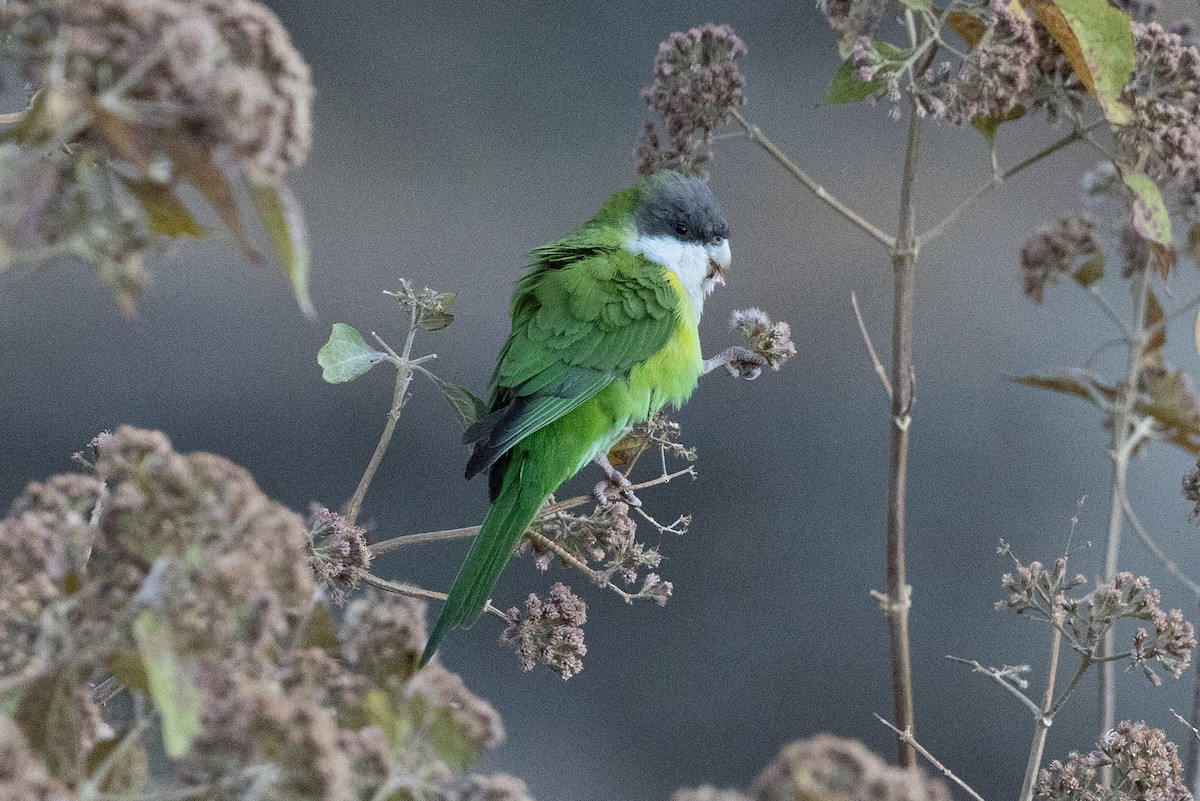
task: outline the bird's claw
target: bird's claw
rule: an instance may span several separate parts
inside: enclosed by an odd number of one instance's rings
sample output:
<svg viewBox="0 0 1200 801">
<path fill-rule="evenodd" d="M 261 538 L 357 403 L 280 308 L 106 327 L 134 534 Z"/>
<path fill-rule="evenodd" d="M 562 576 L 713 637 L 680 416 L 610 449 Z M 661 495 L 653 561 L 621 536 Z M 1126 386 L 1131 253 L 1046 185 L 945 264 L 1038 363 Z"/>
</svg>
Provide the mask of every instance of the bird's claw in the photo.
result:
<svg viewBox="0 0 1200 801">
<path fill-rule="evenodd" d="M 768 360 L 759 353 L 742 346 L 733 346 L 708 361 L 713 367 L 719 366 L 723 367 L 729 376 L 749 381 L 753 381 L 761 375 L 762 368 L 768 365 Z"/>
<path fill-rule="evenodd" d="M 618 490 L 618 497 L 630 506 L 640 508 L 643 504 L 631 488 L 632 484 L 626 476 L 614 470 L 607 478 L 597 483 L 593 490 L 593 495 L 598 505 L 602 507 L 608 507 L 612 500 L 608 495 L 614 489 Z"/>
</svg>

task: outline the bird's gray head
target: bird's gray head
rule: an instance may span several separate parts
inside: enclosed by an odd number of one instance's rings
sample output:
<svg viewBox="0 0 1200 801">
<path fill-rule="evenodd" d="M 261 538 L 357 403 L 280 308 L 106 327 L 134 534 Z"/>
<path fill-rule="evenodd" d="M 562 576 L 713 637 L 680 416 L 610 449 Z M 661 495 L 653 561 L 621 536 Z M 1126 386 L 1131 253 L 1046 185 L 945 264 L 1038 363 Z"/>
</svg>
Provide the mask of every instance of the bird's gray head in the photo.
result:
<svg viewBox="0 0 1200 801">
<path fill-rule="evenodd" d="M 731 261 L 729 245 L 729 228 L 725 216 L 706 182 L 698 178 L 685 176 L 673 171 L 662 171 L 646 179 L 640 204 L 634 214 L 638 238 L 673 241 L 689 250 L 702 249 L 708 259 L 702 282 L 705 295 L 717 284 L 722 284 Z"/>
</svg>

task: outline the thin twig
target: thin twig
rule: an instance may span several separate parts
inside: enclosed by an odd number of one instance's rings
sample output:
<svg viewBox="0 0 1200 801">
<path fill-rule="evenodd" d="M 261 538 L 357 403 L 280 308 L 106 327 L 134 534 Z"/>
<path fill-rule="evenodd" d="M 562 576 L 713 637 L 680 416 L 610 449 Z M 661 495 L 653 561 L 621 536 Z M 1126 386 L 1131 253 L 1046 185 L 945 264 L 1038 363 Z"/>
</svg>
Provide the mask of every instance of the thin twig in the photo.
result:
<svg viewBox="0 0 1200 801">
<path fill-rule="evenodd" d="M 604 574 L 593 569 L 561 546 L 541 533 L 530 530 L 525 532 L 525 538 L 535 547 L 553 552 L 561 561 L 585 574 L 594 583 L 601 586 L 605 586 L 621 597 L 628 604 L 633 604 L 634 596 L 620 588 L 610 581 L 605 580 Z"/>
<path fill-rule="evenodd" d="M 403 547 L 434 542 L 470 538 L 477 535 L 481 527 L 477 525 L 475 526 L 398 536 L 372 544 L 369 548 L 372 558 L 388 553 Z"/>
<path fill-rule="evenodd" d="M 1169 711 L 1185 726 L 1190 730 L 1198 741 L 1200 741 L 1200 729 L 1193 725 L 1173 708 L 1169 708 Z"/>
<path fill-rule="evenodd" d="M 104 706 L 121 692 L 125 689 L 116 676 L 110 676 L 92 688 L 92 700 L 100 706 Z"/>
<path fill-rule="evenodd" d="M 388 413 L 386 423 L 370 460 L 347 507 L 346 520 L 351 526 L 355 525 L 365 495 L 386 452 L 406 401 L 406 394 L 412 378 L 412 367 L 408 364 L 417 328 L 417 307 L 415 303 L 411 307 L 409 329 L 402 354 L 398 357 L 387 347 L 397 371 L 392 405 Z"/>
<path fill-rule="evenodd" d="M 361 581 L 383 590 L 397 594 L 422 600 L 444 602 L 449 598 L 448 594 L 393 582 L 368 574 Z M 504 613 L 489 602 L 485 607 L 485 611 L 503 620 L 508 621 L 507 617 Z"/>
<path fill-rule="evenodd" d="M 1087 294 L 1105 314 L 1123 333 L 1126 343 L 1133 333 L 1126 322 L 1124 321 L 1116 310 L 1103 295 L 1096 286 L 1087 287 Z"/>
<path fill-rule="evenodd" d="M 1118 396 L 1114 404 L 1111 449 L 1112 466 L 1110 515 L 1106 542 L 1104 579 L 1111 580 L 1117 573 L 1121 535 L 1125 515 L 1121 502 L 1131 456 L 1130 440 L 1132 419 L 1145 341 L 1144 322 L 1153 270 L 1148 265 L 1135 277 L 1132 324 L 1129 328 L 1128 367 L 1124 384 L 1118 386 Z M 1116 712 L 1116 684 L 1114 664 L 1105 661 L 1100 667 L 1100 692 L 1101 732 L 1109 731 L 1115 724 Z M 1105 634 L 1100 656 L 1112 654 L 1114 633 L 1111 627 Z M 1111 781 L 1111 770 L 1105 767 L 1102 776 L 1107 781 Z"/>
<path fill-rule="evenodd" d="M 371 556 L 375 557 L 407 546 L 439 541 L 473 538 L 481 527 L 474 526 L 399 536 L 377 542 L 370 546 Z M 694 467 L 688 467 L 672 473 L 661 475 L 653 479 L 632 485 L 626 488 L 614 488 L 605 492 L 605 497 L 611 500 L 617 500 L 623 491 L 636 491 L 667 483 L 684 475 L 696 476 Z M 578 496 L 544 506 L 537 514 L 540 519 L 596 501 L 595 494 Z"/>
<path fill-rule="evenodd" d="M 946 659 L 966 665 L 972 668 L 973 672 L 979 673 L 988 677 L 1012 694 L 1036 716 L 1042 715 L 1042 709 L 1016 686 L 1002 675 L 1000 671 L 994 668 L 984 666 L 976 660 L 947 655 Z"/>
<path fill-rule="evenodd" d="M 1120 492 L 1122 509 L 1131 526 L 1143 543 L 1160 562 L 1166 571 L 1196 596 L 1200 600 L 1200 585 L 1184 573 L 1175 562 L 1168 557 L 1151 536 L 1133 509 L 1128 497 L 1126 490 L 1123 486 Z"/>
<path fill-rule="evenodd" d="M 953 772 L 937 759 L 915 739 L 910 730 L 901 730 L 888 721 L 875 713 L 877 719 L 896 734 L 900 740 L 910 745 L 947 778 L 955 783 L 976 801 L 985 801 L 982 796 L 963 780 L 957 776 Z"/>
<path fill-rule="evenodd" d="M 831 194 L 821 185 L 799 167 L 756 126 L 752 124 L 735 108 L 730 112 L 732 117 L 745 131 L 749 140 L 759 146 L 775 159 L 781 166 L 820 199 L 846 219 L 860 228 L 890 250 L 896 245 L 894 239 Z"/>
<path fill-rule="evenodd" d="M 993 175 L 956 206 L 945 218 L 919 235 L 916 240 L 922 245 L 940 237 L 961 214 L 990 191 L 1024 170 L 1061 149 L 1083 138 L 1087 132 L 1102 124 L 1098 122 L 1085 128 L 1075 130 L 1010 168 L 998 171 L 993 168 Z"/>
<path fill-rule="evenodd" d="M 685 475 L 696 477 L 695 469 L 690 466 L 669 474 L 661 475 L 654 479 L 621 488 L 613 488 L 605 491 L 605 496 L 610 500 L 618 500 L 623 492 L 631 491 L 633 492 L 666 483 Z M 593 494 L 577 496 L 545 506 L 538 514 L 543 517 L 590 503 L 594 503 L 597 497 Z"/>
<path fill-rule="evenodd" d="M 212 785 L 207 784 L 195 785 L 197 786 L 169 789 L 159 789 L 142 794 L 112 793 L 96 791 L 84 797 L 93 801 L 187 801 L 188 799 L 199 798 L 212 793 L 214 789 Z"/>
<path fill-rule="evenodd" d="M 860 332 L 868 352 L 869 357 L 876 373 L 881 381 L 889 400 L 893 394 L 893 389 L 885 368 L 880 359 L 869 334 L 856 297 L 855 293 L 851 291 L 851 301 Z"/>
<path fill-rule="evenodd" d="M 1039 769 L 1041 765 L 1048 733 L 1058 706 L 1054 704 L 1054 694 L 1059 658 L 1061 650 L 1061 632 L 1058 626 L 1054 627 L 1051 637 L 1050 663 L 1040 713 L 1035 716 L 1035 729 L 1030 748 L 1022 789 L 1019 797 L 1020 801 L 1031 801 Z M 1082 675 L 1082 669 L 1066 694 L 1068 697 Z M 1056 617 L 1061 617 L 1061 610 L 1056 613 Z"/>
<path fill-rule="evenodd" d="M 80 797 L 85 798 L 93 797 L 107 781 L 116 765 L 120 762 L 134 745 L 140 742 L 142 736 L 151 723 L 151 717 L 147 716 L 140 719 L 121 739 L 103 759 L 80 790 Z"/>
</svg>

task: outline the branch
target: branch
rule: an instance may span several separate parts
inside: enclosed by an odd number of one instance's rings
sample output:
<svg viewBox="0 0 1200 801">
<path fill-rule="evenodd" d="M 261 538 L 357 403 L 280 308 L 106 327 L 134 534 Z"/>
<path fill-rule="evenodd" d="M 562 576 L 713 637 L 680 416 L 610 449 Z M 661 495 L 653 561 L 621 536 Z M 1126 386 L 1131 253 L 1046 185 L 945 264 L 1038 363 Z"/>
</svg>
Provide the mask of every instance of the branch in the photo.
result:
<svg viewBox="0 0 1200 801">
<path fill-rule="evenodd" d="M 375 337 L 388 352 L 397 371 L 392 407 L 389 411 L 386 424 L 370 460 L 348 505 L 346 519 L 350 526 L 355 525 L 364 497 L 388 447 L 406 400 L 406 395 L 413 373 L 409 360 L 417 328 L 417 307 L 415 302 L 411 308 L 409 329 L 402 354 L 398 356 L 376 336 Z"/>
<path fill-rule="evenodd" d="M 870 359 L 875 371 L 882 383 L 888 398 L 892 398 L 893 390 L 885 368 L 880 359 L 866 327 L 855 293 L 851 291 L 851 301 L 858 325 Z"/>
<path fill-rule="evenodd" d="M 397 594 L 422 600 L 444 602 L 449 598 L 448 594 L 393 582 L 368 574 L 361 581 L 383 590 Z M 503 612 L 489 602 L 485 607 L 485 611 L 507 622 L 508 618 Z"/>
<path fill-rule="evenodd" d="M 1134 511 L 1128 497 L 1126 490 L 1123 486 L 1120 491 L 1122 509 L 1127 520 L 1143 543 L 1162 564 L 1165 570 L 1196 596 L 1200 600 L 1200 584 L 1186 575 L 1172 559 L 1158 546 Z"/>
<path fill-rule="evenodd" d="M 994 170 L 993 175 L 956 206 L 945 218 L 916 237 L 920 246 L 940 237 L 951 224 L 967 209 L 990 191 L 1009 179 L 1048 156 L 1069 145 L 1084 138 L 1086 134 L 1104 122 L 1100 121 L 1085 128 L 1079 128 L 1010 168 L 1003 170 Z"/>
<path fill-rule="evenodd" d="M 1035 731 L 1031 744 L 1021 792 L 1019 797 L 1020 801 L 1031 801 L 1044 752 L 1047 737 L 1055 713 L 1063 700 L 1070 695 L 1086 669 L 1087 659 L 1083 659 L 1083 666 L 1065 695 L 1059 704 L 1054 704 L 1054 694 L 1059 658 L 1061 650 L 1061 632 L 1057 624 L 1052 632 L 1050 660 L 1046 685 L 1040 713 L 1035 716 Z M 1061 618 L 1061 611 L 1056 614 L 1056 618 Z M 1061 623 L 1061 619 L 1056 619 L 1055 623 Z"/>
<path fill-rule="evenodd" d="M 877 714 L 875 714 L 876 719 L 897 734 L 900 740 L 910 745 L 947 778 L 954 782 L 976 801 L 985 801 L 982 796 L 963 780 L 958 777 L 948 768 L 936 758 L 914 738 L 910 730 L 901 730 Z"/>
<path fill-rule="evenodd" d="M 478 534 L 481 526 L 477 525 L 468 527 L 398 536 L 372 544 L 369 548 L 372 558 L 385 554 L 406 546 L 442 541 L 471 538 Z"/>
<path fill-rule="evenodd" d="M 1037 717 L 1043 713 L 1041 708 L 1010 681 L 1004 677 L 998 669 L 984 666 L 976 660 L 967 659 L 951 655 L 947 655 L 946 659 L 970 666 L 973 672 L 980 673 L 990 678 L 1012 694 L 1019 700 Z"/>
<path fill-rule="evenodd" d="M 1142 354 L 1145 342 L 1144 320 L 1153 272 L 1148 264 L 1134 279 L 1133 294 L 1133 315 L 1128 344 L 1128 368 L 1124 384 L 1119 386 L 1119 394 L 1114 404 L 1111 449 L 1112 460 L 1110 517 L 1106 541 L 1104 580 L 1111 580 L 1117 571 L 1124 512 L 1122 502 L 1131 454 L 1131 424 L 1137 392 L 1137 384 L 1142 363 Z M 1116 685 L 1114 668 L 1112 662 L 1104 662 L 1100 667 L 1101 732 L 1107 731 L 1115 725 L 1116 713 Z M 1112 654 L 1114 631 L 1110 628 L 1104 635 L 1101 656 Z M 1105 780 L 1111 780 L 1111 769 L 1105 768 L 1103 774 Z"/>
<path fill-rule="evenodd" d="M 408 546 L 432 542 L 472 538 L 478 533 L 480 526 L 474 526 L 399 536 L 377 542 L 370 546 L 371 556 L 375 557 Z M 543 518 L 596 501 L 595 494 L 577 496 L 544 506 L 537 516 Z M 672 473 L 664 474 L 650 480 L 632 485 L 624 490 L 635 491 L 667 483 L 684 475 L 689 475 L 695 478 L 695 470 L 691 466 Z M 605 492 L 605 497 L 611 500 L 619 499 L 622 489 L 614 488 Z"/>
<path fill-rule="evenodd" d="M 634 596 L 620 588 L 606 578 L 603 573 L 593 569 L 557 543 L 540 533 L 528 529 L 523 535 L 529 542 L 539 548 L 553 552 L 561 561 L 583 573 L 595 584 L 609 588 L 623 599 L 628 604 L 633 604 Z"/>
<path fill-rule="evenodd" d="M 798 180 L 821 200 L 846 219 L 860 228 L 890 251 L 895 245 L 894 239 L 831 194 L 797 165 L 756 127 L 750 123 L 738 110 L 734 109 L 730 113 L 733 118 L 745 131 L 749 140 L 758 145 L 770 155 L 789 173 Z"/>
</svg>

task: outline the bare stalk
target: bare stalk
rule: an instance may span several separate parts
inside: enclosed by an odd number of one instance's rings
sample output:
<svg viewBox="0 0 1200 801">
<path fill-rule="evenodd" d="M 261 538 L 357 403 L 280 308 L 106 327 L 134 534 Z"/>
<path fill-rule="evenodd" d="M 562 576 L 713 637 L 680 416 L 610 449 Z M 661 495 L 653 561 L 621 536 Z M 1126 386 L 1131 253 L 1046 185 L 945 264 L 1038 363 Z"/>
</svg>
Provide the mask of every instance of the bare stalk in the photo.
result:
<svg viewBox="0 0 1200 801">
<path fill-rule="evenodd" d="M 983 797 L 968 784 L 956 775 L 915 739 L 910 730 L 902 730 L 876 714 L 876 718 L 887 727 L 897 734 L 900 740 L 909 744 L 915 749 L 939 771 L 948 779 L 952 781 L 965 791 L 974 801 L 984 801 Z"/>
<path fill-rule="evenodd" d="M 1147 300 L 1151 279 L 1151 268 L 1148 264 L 1135 278 L 1132 326 L 1128 346 L 1128 370 L 1124 384 L 1119 387 L 1119 394 L 1113 410 L 1113 424 L 1110 455 L 1113 461 L 1109 526 L 1106 539 L 1104 578 L 1109 581 L 1117 574 L 1120 542 L 1125 514 L 1122 502 L 1132 450 L 1130 438 L 1134 406 L 1145 338 L 1144 323 Z M 1115 665 L 1111 662 L 1100 662 L 1100 712 L 1102 733 L 1114 728 L 1116 717 Z M 1112 654 L 1114 631 L 1110 628 L 1105 635 L 1100 657 Z M 1103 775 L 1106 784 L 1111 781 L 1111 769 L 1105 768 Z"/>
<path fill-rule="evenodd" d="M 417 307 L 413 303 L 411 310 L 409 329 L 403 351 L 399 356 L 391 354 L 397 373 L 392 405 L 387 416 L 387 421 L 371 458 L 347 507 L 346 519 L 351 526 L 355 525 L 365 495 L 389 445 L 407 398 L 407 392 L 413 373 L 409 360 L 417 328 Z"/>
<path fill-rule="evenodd" d="M 1035 729 L 1030 749 L 1020 797 L 1020 801 L 1031 801 L 1038 772 L 1040 768 L 1044 752 L 1046 740 L 1056 712 L 1086 670 L 1086 658 L 1082 668 L 1077 674 L 1071 687 L 1056 704 L 1054 697 L 1055 684 L 1062 639 L 1060 628 L 1057 624 L 1052 630 L 1050 661 L 1047 680 L 1040 712 L 1035 715 Z M 1061 617 L 1061 611 L 1057 611 L 1056 616 Z"/>
<path fill-rule="evenodd" d="M 906 577 L 906 498 L 907 466 L 915 376 L 913 357 L 915 290 L 915 271 L 919 245 L 916 239 L 916 215 L 915 188 L 922 126 L 915 99 L 910 99 L 908 134 L 902 178 L 898 234 L 892 252 L 894 280 L 891 373 L 892 380 L 887 517 L 887 580 L 886 597 L 882 603 L 888 623 L 893 697 L 893 716 L 898 728 L 910 734 L 909 738 L 898 738 L 898 763 L 904 767 L 916 766 L 916 753 L 912 738 L 915 728 L 909 628 L 911 590 Z"/>
<path fill-rule="evenodd" d="M 398 536 L 375 543 L 370 546 L 370 551 L 373 558 L 407 546 L 432 542 L 471 538 L 479 532 L 479 525 L 460 528 Z M 621 493 L 626 490 L 635 491 L 668 483 L 677 478 L 687 475 L 695 477 L 695 470 L 691 466 L 672 473 L 665 473 L 653 479 L 634 484 L 627 488 L 615 488 L 606 491 L 605 495 L 610 500 L 618 500 Z M 537 515 L 542 518 L 597 501 L 594 493 L 575 497 L 545 505 Z"/>
<path fill-rule="evenodd" d="M 449 598 L 447 593 L 429 590 L 405 584 L 401 584 L 377 577 L 372 574 L 369 574 L 362 579 L 363 582 L 389 592 L 421 600 L 444 602 Z M 506 621 L 507 617 L 504 613 L 489 602 L 485 607 L 485 611 Z"/>
</svg>

